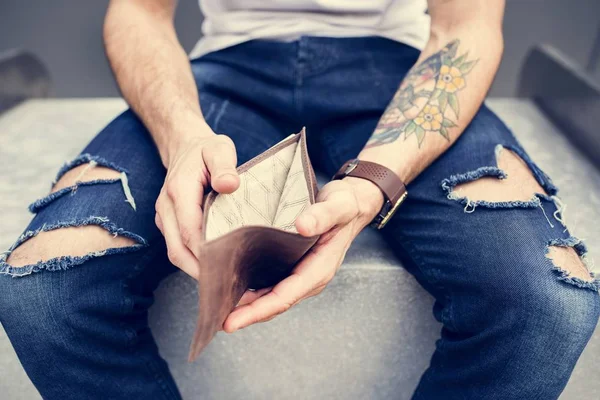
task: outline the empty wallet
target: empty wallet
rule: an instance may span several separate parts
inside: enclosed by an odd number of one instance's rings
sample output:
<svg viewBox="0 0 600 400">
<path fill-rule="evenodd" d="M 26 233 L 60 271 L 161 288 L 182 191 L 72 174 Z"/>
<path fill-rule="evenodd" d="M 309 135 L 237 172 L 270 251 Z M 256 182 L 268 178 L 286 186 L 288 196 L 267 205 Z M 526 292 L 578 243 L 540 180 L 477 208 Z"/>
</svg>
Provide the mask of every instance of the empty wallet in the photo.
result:
<svg viewBox="0 0 600 400">
<path fill-rule="evenodd" d="M 226 318 L 237 304 L 247 289 L 259 289 L 272 286 L 289 276 L 296 264 L 316 242 L 319 237 L 303 237 L 295 230 L 295 221 L 302 211 L 315 202 L 317 187 L 315 175 L 308 156 L 305 128 L 299 133 L 291 136 L 237 168 L 240 178 L 240 187 L 232 194 L 222 194 L 212 191 L 206 197 L 204 203 L 204 240 L 200 249 L 198 290 L 199 296 L 198 319 L 189 354 L 189 362 L 193 361 L 221 328 Z"/>
</svg>

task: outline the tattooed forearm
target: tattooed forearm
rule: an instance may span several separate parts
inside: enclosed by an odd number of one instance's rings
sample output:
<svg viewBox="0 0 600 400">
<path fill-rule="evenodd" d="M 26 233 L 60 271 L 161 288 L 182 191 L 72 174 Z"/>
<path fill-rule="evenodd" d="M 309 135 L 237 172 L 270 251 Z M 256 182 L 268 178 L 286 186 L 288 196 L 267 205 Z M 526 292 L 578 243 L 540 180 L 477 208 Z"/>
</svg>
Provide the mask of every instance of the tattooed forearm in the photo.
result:
<svg viewBox="0 0 600 400">
<path fill-rule="evenodd" d="M 460 107 L 457 92 L 466 87 L 466 77 L 477 63 L 478 60 L 468 60 L 468 53 L 457 56 L 459 41 L 455 41 L 449 43 L 442 49 L 411 69 L 403 81 L 399 89 L 383 114 L 373 134 L 367 144 L 367 148 L 381 145 L 393 142 L 403 135 L 405 140 L 412 136 L 416 137 L 419 148 L 423 144 L 426 135 L 434 133 L 440 135 L 449 140 L 449 129 L 457 126 L 455 121 L 459 119 Z"/>
</svg>

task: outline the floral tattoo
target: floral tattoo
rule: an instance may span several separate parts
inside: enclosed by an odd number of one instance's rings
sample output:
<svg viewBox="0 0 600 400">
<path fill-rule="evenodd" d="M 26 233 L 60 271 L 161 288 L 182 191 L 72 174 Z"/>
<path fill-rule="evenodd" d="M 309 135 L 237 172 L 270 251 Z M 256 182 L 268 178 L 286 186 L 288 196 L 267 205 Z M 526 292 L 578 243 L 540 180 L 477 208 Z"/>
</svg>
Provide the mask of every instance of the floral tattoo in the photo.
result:
<svg viewBox="0 0 600 400">
<path fill-rule="evenodd" d="M 426 135 L 431 132 L 437 133 L 449 141 L 449 129 L 457 126 L 455 121 L 459 118 L 460 109 L 457 93 L 466 87 L 466 77 L 477 63 L 478 60 L 468 60 L 468 52 L 457 57 L 457 51 L 460 42 L 456 40 L 449 43 L 442 49 L 411 69 L 382 116 L 373 134 L 367 143 L 367 147 L 373 147 L 393 142 L 403 135 L 405 140 L 414 135 L 420 148 Z"/>
</svg>

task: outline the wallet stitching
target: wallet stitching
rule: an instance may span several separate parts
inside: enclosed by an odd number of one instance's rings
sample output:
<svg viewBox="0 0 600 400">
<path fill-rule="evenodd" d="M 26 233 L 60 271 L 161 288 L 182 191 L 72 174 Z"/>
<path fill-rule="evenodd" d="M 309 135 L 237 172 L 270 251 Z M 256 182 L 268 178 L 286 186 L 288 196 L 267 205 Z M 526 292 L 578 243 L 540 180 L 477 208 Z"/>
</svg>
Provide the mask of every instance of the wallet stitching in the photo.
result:
<svg viewBox="0 0 600 400">
<path fill-rule="evenodd" d="M 314 175 L 314 172 L 310 163 L 310 158 L 308 157 L 308 153 L 305 134 L 305 128 L 303 128 L 301 132 L 301 136 L 300 140 L 302 159 L 304 170 L 305 180 L 307 181 L 310 200 L 311 205 L 315 203 L 316 195 L 316 190 L 315 185 L 316 179 Z"/>
</svg>

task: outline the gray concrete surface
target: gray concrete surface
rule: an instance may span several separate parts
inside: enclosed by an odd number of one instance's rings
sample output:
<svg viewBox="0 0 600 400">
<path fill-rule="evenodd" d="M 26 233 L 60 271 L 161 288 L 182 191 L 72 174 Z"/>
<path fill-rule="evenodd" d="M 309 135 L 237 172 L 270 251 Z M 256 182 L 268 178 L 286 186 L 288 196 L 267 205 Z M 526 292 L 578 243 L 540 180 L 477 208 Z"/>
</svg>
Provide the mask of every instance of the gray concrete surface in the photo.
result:
<svg viewBox="0 0 600 400">
<path fill-rule="evenodd" d="M 22 47 L 39 55 L 50 68 L 55 84 L 55 95 L 59 97 L 98 97 L 119 95 L 104 55 L 101 39 L 102 22 L 108 0 L 83 1 L 79 0 L 1 0 L 0 5 L 0 51 L 13 47 Z M 505 40 L 504 58 L 491 92 L 491 96 L 511 97 L 515 95 L 519 72 L 526 53 L 533 45 L 540 43 L 551 43 L 582 66 L 587 64 L 595 35 L 600 26 L 600 0 L 507 0 L 504 28 Z M 189 51 L 200 35 L 202 16 L 197 5 L 197 0 L 180 0 L 176 20 L 176 28 L 184 48 Z M 600 80 L 600 69 L 595 74 Z"/>
<path fill-rule="evenodd" d="M 230 335 L 219 334 L 194 365 L 186 362 L 187 348 L 195 323 L 196 289 L 192 281 L 180 273 L 167 279 L 158 290 L 156 303 L 151 310 L 150 322 L 162 355 L 167 359 L 185 399 L 258 399 L 269 398 L 292 399 L 408 399 L 433 351 L 441 327 L 431 316 L 432 299 L 396 261 L 374 232 L 361 236 L 351 249 L 343 267 L 326 291 L 273 321 Z M 0 233 L 0 248 L 7 248 L 29 220 L 25 205 L 46 193 L 60 163 L 70 159 L 115 115 L 126 106 L 119 99 L 89 100 L 29 101 L 0 118 L 0 211 L 3 224 Z M 488 103 L 511 127 L 529 152 L 562 189 L 563 200 L 569 205 L 567 220 L 575 235 L 587 239 L 592 259 L 600 254 L 600 175 L 537 110 L 530 102 L 495 99 Z M 600 380 L 594 378 L 600 374 L 600 330 L 599 328 L 579 362 L 561 400 L 590 400 L 600 398 Z M 14 400 L 40 399 L 23 371 L 6 336 L 0 327 L 0 398 Z"/>
</svg>

